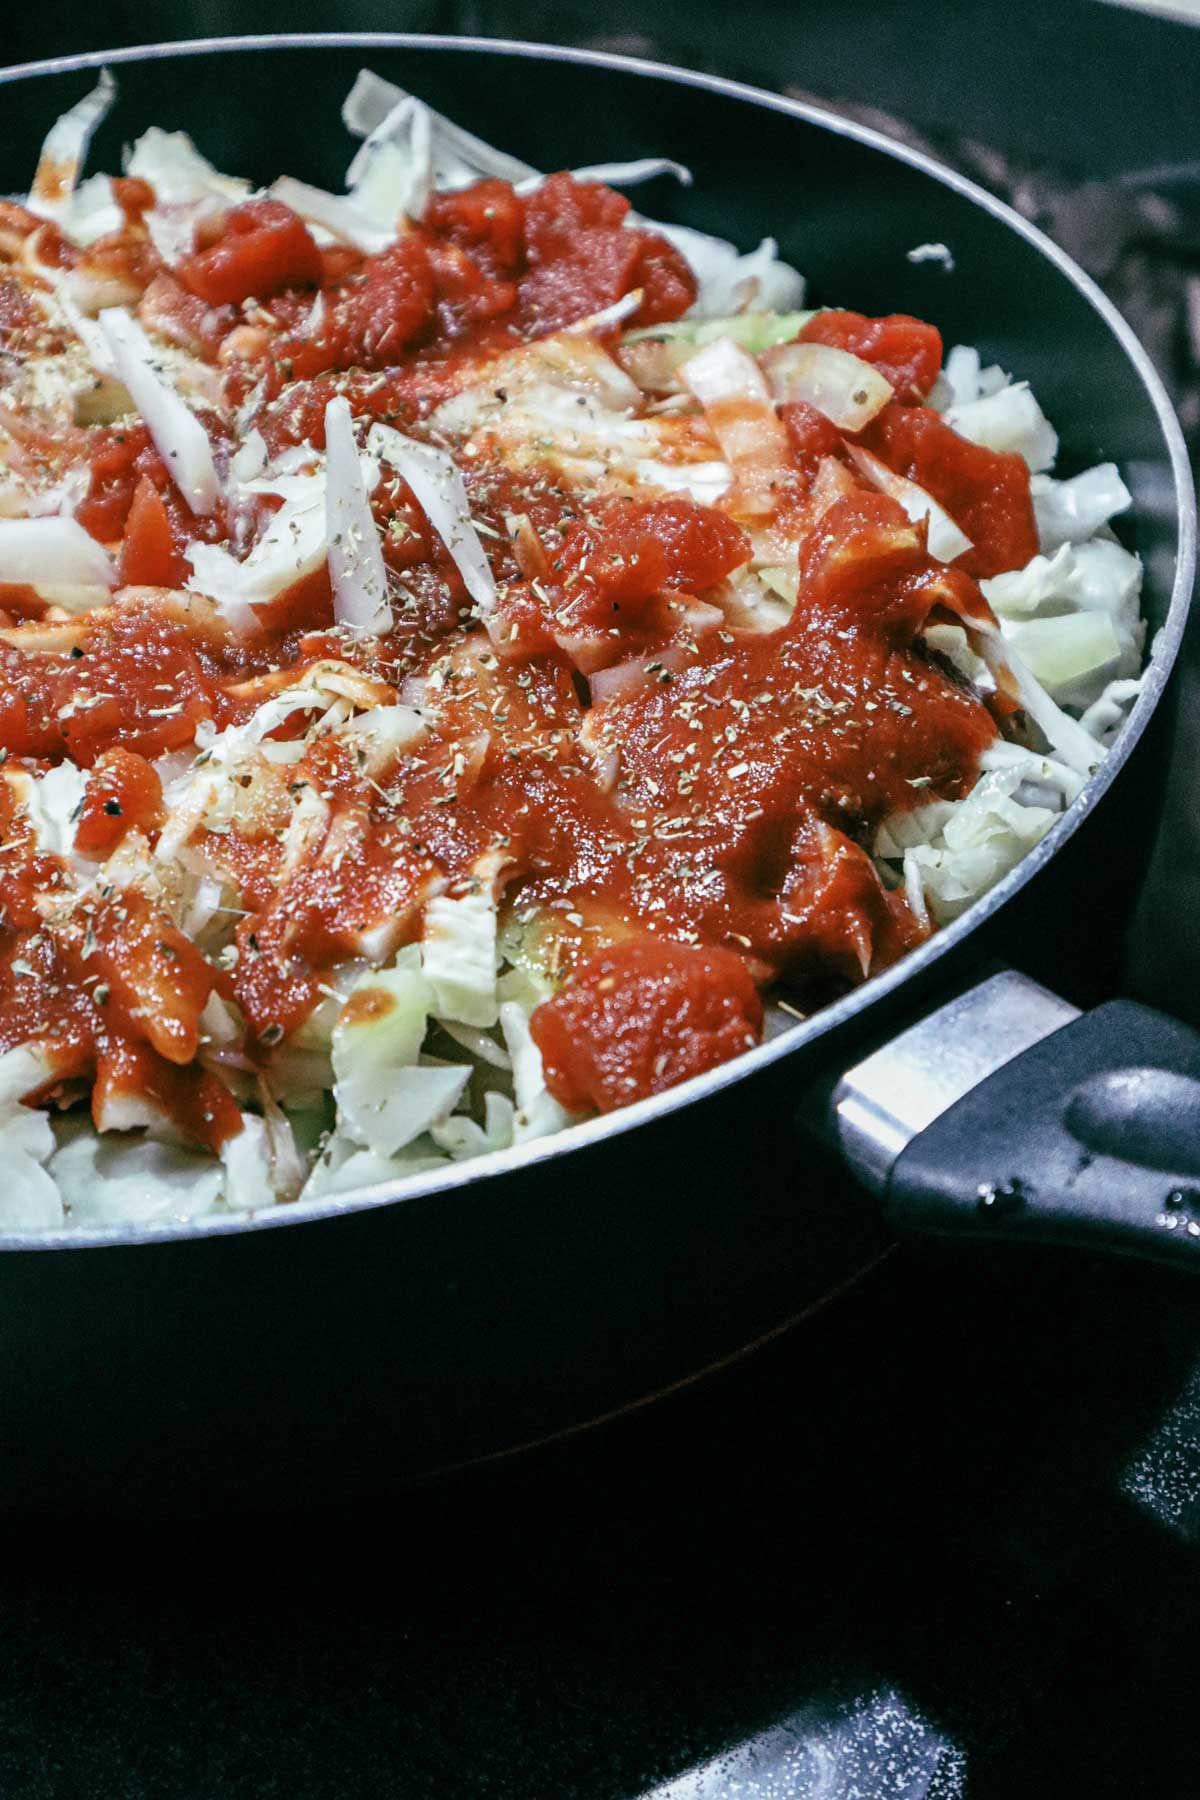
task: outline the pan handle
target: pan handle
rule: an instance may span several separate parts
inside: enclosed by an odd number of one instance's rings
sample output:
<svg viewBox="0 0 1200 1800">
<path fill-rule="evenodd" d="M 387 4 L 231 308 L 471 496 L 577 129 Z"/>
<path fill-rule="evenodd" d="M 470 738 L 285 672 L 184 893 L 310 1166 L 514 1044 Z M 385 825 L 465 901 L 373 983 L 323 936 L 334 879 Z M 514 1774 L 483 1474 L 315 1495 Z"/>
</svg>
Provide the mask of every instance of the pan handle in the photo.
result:
<svg viewBox="0 0 1200 1800">
<path fill-rule="evenodd" d="M 1044 1242 L 1127 1253 L 1200 1270 L 1200 1033 L 1136 1002 L 1115 1000 L 1084 1014 L 1025 977 L 1006 970 L 964 991 L 868 1056 L 821 1095 L 826 1127 L 857 1175 L 883 1199 L 885 1217 L 899 1230 Z"/>
</svg>

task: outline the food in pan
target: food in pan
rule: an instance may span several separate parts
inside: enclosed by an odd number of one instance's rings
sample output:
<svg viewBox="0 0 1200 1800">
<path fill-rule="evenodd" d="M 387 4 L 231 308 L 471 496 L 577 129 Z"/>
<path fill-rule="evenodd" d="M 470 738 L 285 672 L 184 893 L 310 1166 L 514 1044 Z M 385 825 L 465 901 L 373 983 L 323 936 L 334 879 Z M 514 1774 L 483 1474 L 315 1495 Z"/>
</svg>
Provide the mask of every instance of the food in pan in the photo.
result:
<svg viewBox="0 0 1200 1800">
<path fill-rule="evenodd" d="M 759 1041 L 765 991 L 801 1014 L 887 966 L 1004 876 L 1076 796 L 1138 692 L 1140 567 L 1108 527 L 1130 498 L 1113 465 L 1055 479 L 1056 436 L 1027 386 L 917 319 L 804 308 L 803 282 L 767 241 L 752 251 L 638 216 L 617 186 L 687 172 L 659 160 L 542 176 L 364 73 L 343 110 L 360 144 L 341 195 L 284 176 L 263 191 L 217 172 L 184 134 L 151 128 L 126 153 L 124 175 L 81 178 L 90 138 L 114 96 L 109 77 L 51 129 L 27 201 L 0 205 L 0 906 L 1 1224 L 14 1229 L 168 1220 L 321 1198 L 551 1133 L 706 1071 Z"/>
</svg>

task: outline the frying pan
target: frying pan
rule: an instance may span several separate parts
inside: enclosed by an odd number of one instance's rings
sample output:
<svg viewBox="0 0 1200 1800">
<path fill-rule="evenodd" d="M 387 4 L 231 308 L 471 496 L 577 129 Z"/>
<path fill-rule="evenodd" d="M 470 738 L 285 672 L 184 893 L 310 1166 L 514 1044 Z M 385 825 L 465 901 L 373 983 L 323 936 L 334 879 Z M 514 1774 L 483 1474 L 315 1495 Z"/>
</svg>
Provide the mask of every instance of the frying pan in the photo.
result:
<svg viewBox="0 0 1200 1800">
<path fill-rule="evenodd" d="M 809 277 L 815 302 L 921 315 L 1030 380 L 1062 436 L 1064 469 L 1116 459 L 1135 496 L 1125 540 L 1143 556 L 1154 654 L 1144 690 L 1119 741 L 1070 813 L 997 889 L 896 968 L 711 1074 L 565 1135 L 310 1209 L 167 1228 L 0 1239 L 0 1507 L 187 1510 L 224 1501 L 267 1503 L 370 1489 L 542 1437 L 659 1391 L 823 1304 L 908 1226 L 1096 1243 L 1186 1263 L 1200 1256 L 1200 1039 L 1184 1027 L 1123 1001 L 1078 1017 L 1053 984 L 1084 1005 L 1106 992 L 1152 828 L 1168 744 L 1167 679 L 1181 639 L 1194 576 L 1195 506 L 1182 439 L 1161 384 L 1132 333 L 1096 288 L 1051 242 L 982 191 L 920 155 L 820 110 L 732 83 L 630 59 L 523 44 L 387 34 L 218 40 L 60 59 L 1 72 L 0 191 L 22 191 L 46 123 L 78 97 L 102 61 L 118 73 L 122 101 L 93 148 L 94 167 L 117 167 L 121 137 L 153 123 L 189 130 L 218 165 L 266 179 L 281 171 L 333 184 L 348 156 L 337 104 L 364 63 L 542 168 L 667 152 L 694 168 L 693 189 L 640 195 L 641 208 L 751 244 L 768 233 Z M 952 246 L 955 271 L 905 254 L 930 241 Z M 858 1200 L 840 1156 L 884 1202 Z"/>
</svg>

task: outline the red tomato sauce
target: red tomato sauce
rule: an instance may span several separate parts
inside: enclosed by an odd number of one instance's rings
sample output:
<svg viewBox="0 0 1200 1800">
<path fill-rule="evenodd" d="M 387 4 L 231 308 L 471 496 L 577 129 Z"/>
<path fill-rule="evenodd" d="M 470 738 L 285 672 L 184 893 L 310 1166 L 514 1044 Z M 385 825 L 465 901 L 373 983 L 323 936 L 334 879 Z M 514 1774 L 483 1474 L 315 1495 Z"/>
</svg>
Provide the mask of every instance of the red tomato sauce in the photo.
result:
<svg viewBox="0 0 1200 1800">
<path fill-rule="evenodd" d="M 319 287 L 324 272 L 320 251 L 307 227 L 290 209 L 272 200 L 255 200 L 233 208 L 227 216 L 221 236 L 211 247 L 183 257 L 176 266 L 176 277 L 182 286 L 211 306 L 225 306 L 251 298 L 266 299 L 290 287 Z"/>
<path fill-rule="evenodd" d="M 933 495 L 972 540 L 972 548 L 959 559 L 958 566 L 980 579 L 1023 566 L 1039 552 L 1028 467 L 1019 455 L 992 451 L 964 440 L 935 413 L 926 407 L 891 404 L 872 422 L 860 439 L 894 470 L 919 484 Z"/>
<path fill-rule="evenodd" d="M 117 746 L 103 752 L 93 768 L 76 831 L 76 848 L 87 856 L 100 856 L 109 851 L 131 831 L 139 831 L 148 836 L 158 830 L 164 822 L 162 782 L 156 770 L 144 757 Z"/>
<path fill-rule="evenodd" d="M 37 773 L 66 756 L 90 774 L 76 822 L 76 854 L 101 861 L 137 833 L 153 846 L 167 821 L 157 759 L 193 747 L 197 728 L 234 726 L 319 660 L 350 666 L 383 705 L 426 697 L 431 726 L 386 767 L 371 769 L 335 736 L 308 743 L 259 810 L 205 835 L 206 864 L 237 887 L 242 916 L 232 950 L 215 965 L 139 890 L 112 887 L 56 924 L 46 907 L 66 882 L 2 782 L 0 1048 L 42 1039 L 63 1097 L 92 1082 L 95 1114 L 132 1089 L 213 1148 L 238 1128 L 234 1099 L 197 1061 L 201 1013 L 214 990 L 242 1011 L 248 1066 L 264 1068 L 321 997 L 339 963 L 417 937 L 430 894 L 471 892 L 482 857 L 499 866 L 509 920 L 526 921 L 562 985 L 532 1020 L 551 1091 L 569 1110 L 610 1109 L 706 1070 L 744 1049 L 762 1031 L 761 985 L 783 979 L 807 1005 L 886 966 L 923 935 L 903 896 L 883 887 L 868 850 L 883 818 L 927 799 L 963 796 L 996 729 L 994 715 L 917 642 L 928 615 L 983 607 L 972 578 L 1022 564 L 1037 550 L 1027 472 L 1019 461 L 968 445 L 922 405 L 941 365 L 941 337 L 921 320 L 824 311 L 801 334 L 872 361 L 897 392 L 860 441 L 943 503 L 974 543 L 957 570 L 936 563 L 893 501 L 862 489 L 836 427 L 803 404 L 780 408 L 790 462 L 781 509 L 806 524 L 795 615 L 777 632 L 739 631 L 707 601 L 749 556 L 750 540 L 729 512 L 680 499 L 582 498 L 533 464 L 518 475 L 482 456 L 461 468 L 499 592 L 500 631 L 484 632 L 454 561 L 402 479 L 382 479 L 371 499 L 394 589 L 392 631 L 366 640 L 337 629 L 324 568 L 263 608 L 258 629 L 235 638 L 204 599 L 182 594 L 191 539 L 245 546 L 247 519 L 193 517 L 143 425 L 66 432 L 57 448 L 87 469 L 79 521 L 116 556 L 124 594 L 94 613 L 0 631 L 0 750 Z M 625 197 L 560 173 L 523 198 L 502 180 L 432 199 L 424 217 L 378 255 L 319 249 L 302 220 L 271 199 L 236 205 L 172 272 L 158 265 L 140 221 L 153 197 L 142 182 L 118 185 L 128 234 L 95 248 L 101 266 L 140 276 L 146 325 L 207 361 L 274 456 L 293 445 L 322 446 L 327 401 L 345 392 L 355 414 L 412 429 L 498 352 L 569 325 L 639 290 L 634 325 L 678 319 L 696 296 L 695 278 L 665 237 L 629 226 Z M 21 297 L 0 286 L 0 340 L 18 342 L 34 323 Z M 292 811 L 314 808 L 313 844 L 286 862 Z M 15 588 L 0 604 L 11 619 L 39 608 Z M 311 718 L 298 714 L 272 735 L 301 738 Z M 47 229 L 45 255 L 71 256 Z"/>
<path fill-rule="evenodd" d="M 532 1031 L 542 1056 L 548 1088 L 568 1110 L 613 1110 L 632 1099 L 648 1096 L 716 1066 L 756 1044 L 762 1023 L 762 1002 L 743 961 L 727 950 L 647 941 L 624 942 L 591 957 L 577 969 L 574 980 L 533 1014 Z"/>
</svg>

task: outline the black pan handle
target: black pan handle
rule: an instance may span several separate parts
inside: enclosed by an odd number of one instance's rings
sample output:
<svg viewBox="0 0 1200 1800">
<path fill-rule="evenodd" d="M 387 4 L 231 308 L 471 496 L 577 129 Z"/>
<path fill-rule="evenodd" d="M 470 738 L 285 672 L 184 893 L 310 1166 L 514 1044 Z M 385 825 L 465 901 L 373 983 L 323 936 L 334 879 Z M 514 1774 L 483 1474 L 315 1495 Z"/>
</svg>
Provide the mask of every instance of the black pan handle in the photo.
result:
<svg viewBox="0 0 1200 1800">
<path fill-rule="evenodd" d="M 1143 1005 L 1119 999 L 1082 1014 L 1024 977 L 1005 970 L 960 995 L 875 1051 L 826 1093 L 827 1116 L 841 1149 L 863 1180 L 881 1196 L 886 1217 L 897 1229 L 1054 1243 L 1128 1253 L 1200 1270 L 1200 1033 Z"/>
</svg>

